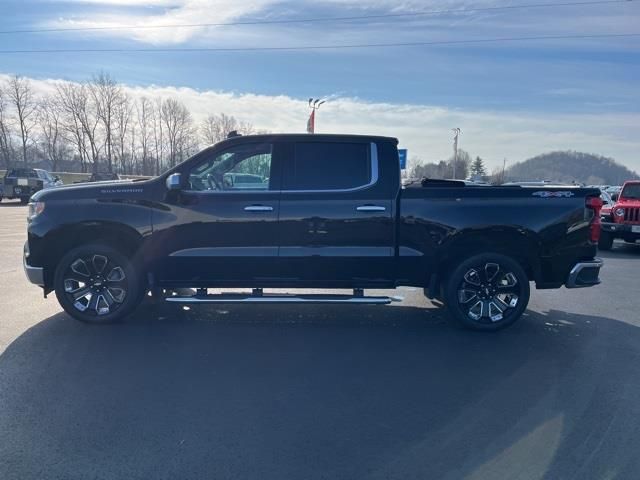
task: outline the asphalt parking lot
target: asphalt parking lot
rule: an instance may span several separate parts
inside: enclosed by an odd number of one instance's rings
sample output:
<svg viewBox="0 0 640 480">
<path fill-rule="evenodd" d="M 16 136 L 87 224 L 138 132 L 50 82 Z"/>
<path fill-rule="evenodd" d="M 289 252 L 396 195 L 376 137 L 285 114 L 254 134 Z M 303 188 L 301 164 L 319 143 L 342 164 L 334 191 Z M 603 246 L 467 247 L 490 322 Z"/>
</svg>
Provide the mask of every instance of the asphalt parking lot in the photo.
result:
<svg viewBox="0 0 640 480">
<path fill-rule="evenodd" d="M 25 239 L 26 207 L 5 201 L 0 204 L 0 478 L 4 479 L 306 479 L 620 479 L 637 478 L 640 467 L 640 246 L 617 244 L 614 251 L 601 254 L 606 259 L 602 286 L 584 290 L 533 291 L 528 314 L 512 328 L 496 334 L 481 334 L 454 329 L 444 321 L 442 311 L 425 301 L 420 290 L 400 289 L 404 302 L 384 307 L 289 306 L 227 306 L 137 311 L 126 324 L 105 326 L 84 326 L 62 313 L 53 295 L 45 300 L 38 288 L 27 283 L 22 270 L 21 249 Z"/>
</svg>

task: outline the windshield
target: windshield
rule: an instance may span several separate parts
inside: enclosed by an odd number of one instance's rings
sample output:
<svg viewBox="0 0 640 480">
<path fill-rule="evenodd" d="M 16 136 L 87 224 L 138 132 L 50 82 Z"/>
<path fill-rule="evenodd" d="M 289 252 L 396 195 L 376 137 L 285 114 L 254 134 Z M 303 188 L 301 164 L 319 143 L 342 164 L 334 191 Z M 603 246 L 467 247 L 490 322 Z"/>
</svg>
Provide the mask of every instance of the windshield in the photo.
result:
<svg viewBox="0 0 640 480">
<path fill-rule="evenodd" d="M 635 184 L 629 184 L 625 186 L 620 195 L 620 199 L 640 199 L 640 183 Z"/>
</svg>

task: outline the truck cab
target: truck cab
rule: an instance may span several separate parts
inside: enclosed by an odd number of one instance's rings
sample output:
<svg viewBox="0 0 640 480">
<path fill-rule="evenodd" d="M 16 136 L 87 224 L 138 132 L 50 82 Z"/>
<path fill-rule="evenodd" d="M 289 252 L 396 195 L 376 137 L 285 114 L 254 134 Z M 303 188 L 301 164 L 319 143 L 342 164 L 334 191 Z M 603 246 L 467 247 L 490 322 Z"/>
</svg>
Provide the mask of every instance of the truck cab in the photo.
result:
<svg viewBox="0 0 640 480">
<path fill-rule="evenodd" d="M 613 241 L 617 238 L 621 239 L 628 243 L 635 243 L 640 237 L 640 180 L 625 182 L 615 203 L 611 209 L 609 217 L 602 224 L 602 231 L 598 246 L 602 250 L 610 250 L 613 245 Z"/>
</svg>

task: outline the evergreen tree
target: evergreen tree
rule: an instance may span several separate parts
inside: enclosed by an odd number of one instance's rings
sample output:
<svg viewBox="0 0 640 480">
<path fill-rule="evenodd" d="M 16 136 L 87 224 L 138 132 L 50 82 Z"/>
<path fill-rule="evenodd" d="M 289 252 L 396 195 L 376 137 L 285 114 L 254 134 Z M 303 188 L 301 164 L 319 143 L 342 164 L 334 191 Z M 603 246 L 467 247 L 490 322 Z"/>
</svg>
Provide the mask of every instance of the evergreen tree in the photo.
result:
<svg viewBox="0 0 640 480">
<path fill-rule="evenodd" d="M 481 177 L 486 175 L 486 169 L 483 161 L 478 155 L 475 160 L 472 163 L 470 171 L 472 176 L 479 176 Z"/>
</svg>

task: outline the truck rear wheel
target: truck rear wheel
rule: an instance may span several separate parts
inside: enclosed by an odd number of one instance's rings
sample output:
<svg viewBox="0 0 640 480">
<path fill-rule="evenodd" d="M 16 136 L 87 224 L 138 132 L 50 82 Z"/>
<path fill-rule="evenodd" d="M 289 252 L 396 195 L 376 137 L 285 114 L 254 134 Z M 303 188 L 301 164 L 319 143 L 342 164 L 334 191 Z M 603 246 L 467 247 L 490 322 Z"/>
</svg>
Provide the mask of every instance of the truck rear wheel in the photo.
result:
<svg viewBox="0 0 640 480">
<path fill-rule="evenodd" d="M 54 288 L 59 303 L 68 314 L 78 320 L 89 323 L 110 323 L 121 320 L 134 309 L 142 299 L 141 292 L 144 292 L 140 276 L 130 259 L 118 251 L 108 246 L 97 244 L 90 244 L 72 249 L 58 263 L 54 277 Z"/>
<path fill-rule="evenodd" d="M 495 331 L 509 326 L 519 319 L 526 308 L 530 297 L 530 289 L 529 280 L 522 266 L 512 258 L 501 254 L 486 253 L 473 256 L 463 261 L 455 267 L 444 283 L 443 294 L 446 305 L 452 319 L 466 328 L 484 331 Z"/>
<path fill-rule="evenodd" d="M 601 234 L 598 243 L 598 247 L 600 250 L 607 251 L 612 249 L 613 245 L 614 238 L 613 237 L 610 233 L 606 232 L 601 232 Z"/>
</svg>

